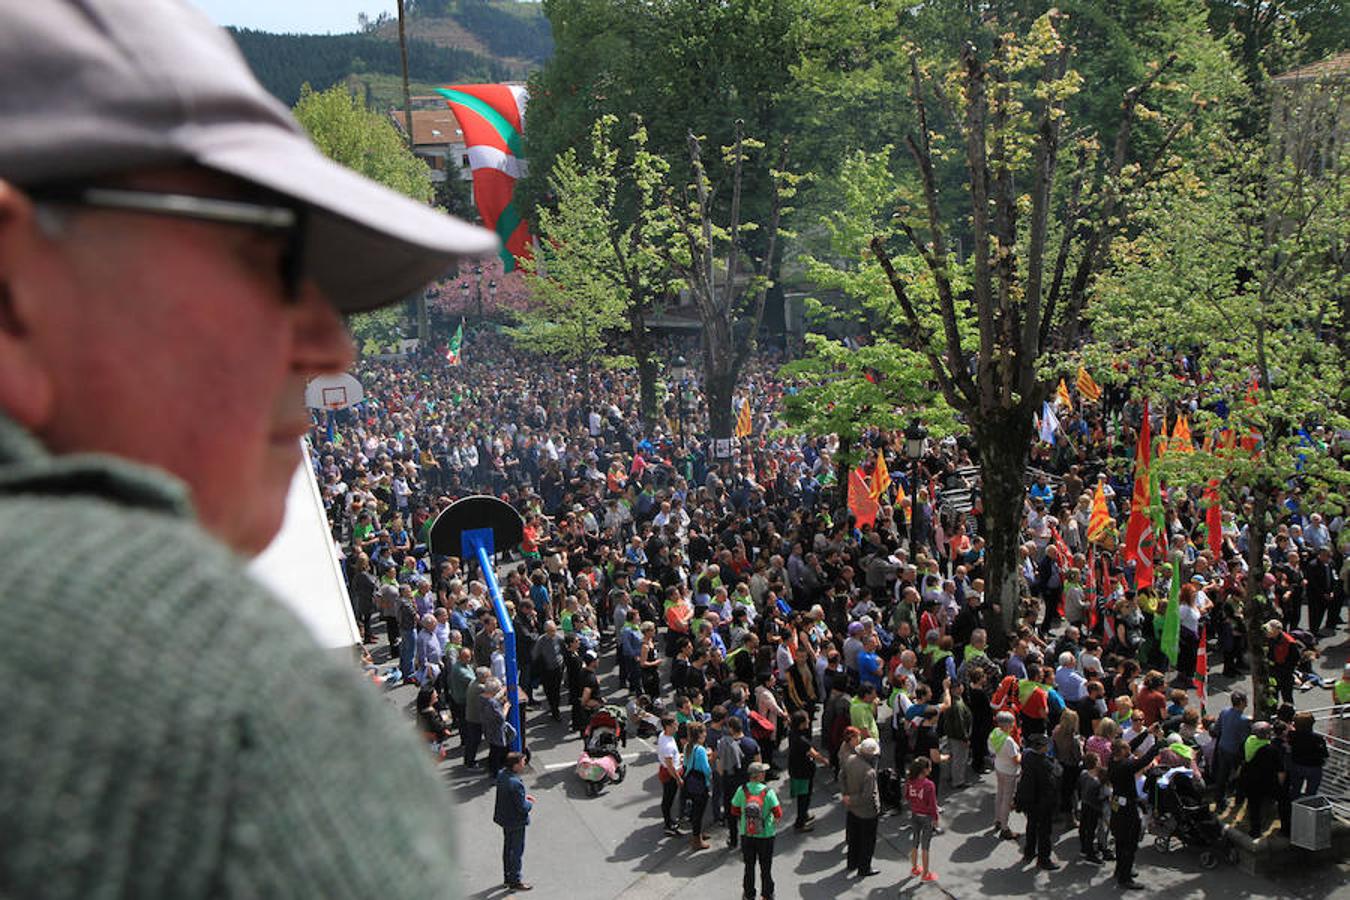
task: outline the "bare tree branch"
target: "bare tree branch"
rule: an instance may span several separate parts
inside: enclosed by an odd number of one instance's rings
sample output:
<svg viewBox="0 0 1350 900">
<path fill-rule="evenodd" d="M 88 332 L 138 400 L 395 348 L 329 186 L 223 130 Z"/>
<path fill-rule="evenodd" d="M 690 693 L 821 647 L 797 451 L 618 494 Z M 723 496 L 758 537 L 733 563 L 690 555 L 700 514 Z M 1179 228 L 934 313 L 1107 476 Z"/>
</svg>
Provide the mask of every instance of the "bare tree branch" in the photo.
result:
<svg viewBox="0 0 1350 900">
<path fill-rule="evenodd" d="M 982 404 L 991 409 L 995 404 L 996 380 L 994 376 L 997 364 L 995 327 L 990 289 L 988 175 L 986 152 L 987 102 L 985 91 L 985 69 L 973 44 L 967 42 L 961 53 L 961 62 L 965 69 L 967 101 L 965 121 L 966 159 L 971 188 L 973 245 L 973 293 L 980 324 L 980 388 Z"/>
<path fill-rule="evenodd" d="M 975 404 L 975 397 L 966 395 L 954 382 L 935 350 L 932 334 L 919 318 L 905 287 L 884 247 L 883 239 L 878 236 L 871 239 L 870 246 L 889 282 L 893 292 L 900 304 L 911 331 L 906 342 L 914 350 L 925 356 L 942 391 L 949 404 L 959 410 L 970 410 Z"/>
<path fill-rule="evenodd" d="M 911 94 L 919 116 L 919 137 L 907 136 L 907 145 L 919 169 L 923 188 L 931 245 L 931 253 L 906 224 L 902 225 L 908 237 L 922 255 L 935 279 L 947 349 L 948 364 L 953 376 L 964 392 L 973 398 L 975 394 L 975 384 L 965 366 L 962 357 L 954 294 L 949 273 L 949 260 L 938 197 L 937 181 L 932 163 L 931 136 L 928 126 L 926 106 L 916 54 L 911 54 Z"/>
<path fill-rule="evenodd" d="M 1042 287 L 1050 212 L 1050 205 L 1059 149 L 1062 103 L 1059 99 L 1046 98 L 1037 128 L 1038 136 L 1033 153 L 1032 213 L 1029 232 L 1027 278 L 1025 289 L 1026 312 L 1021 343 L 1024 353 L 1034 361 L 1041 353 L 1041 316 L 1043 305 Z M 1065 47 L 1055 59 L 1047 60 L 1043 76 L 1046 81 L 1059 81 L 1067 71 L 1068 51 Z M 1030 392 L 1030 379 L 1035 377 L 1035 363 L 1023 367 L 1023 378 L 1018 390 L 1024 395 Z M 1072 229 L 1071 219 L 1065 233 Z"/>
</svg>

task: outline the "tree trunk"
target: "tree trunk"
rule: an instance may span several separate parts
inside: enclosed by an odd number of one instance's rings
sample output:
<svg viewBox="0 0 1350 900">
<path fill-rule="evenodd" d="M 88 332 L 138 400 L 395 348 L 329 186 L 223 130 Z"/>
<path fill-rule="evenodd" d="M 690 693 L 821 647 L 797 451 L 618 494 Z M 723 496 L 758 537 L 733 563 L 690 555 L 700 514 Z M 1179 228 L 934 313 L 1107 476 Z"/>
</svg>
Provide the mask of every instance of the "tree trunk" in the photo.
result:
<svg viewBox="0 0 1350 900">
<path fill-rule="evenodd" d="M 1030 443 L 1030 420 L 1019 408 L 972 422 L 972 430 L 978 445 L 981 468 L 982 508 L 980 531 L 986 542 L 985 569 L 986 597 L 999 607 L 997 614 L 987 619 L 991 644 L 997 652 L 1002 652 L 1008 647 L 1008 636 L 1013 633 L 1021 596 L 1021 587 L 1018 570 L 1018 549 L 1021 543 L 1021 525 L 1025 494 L 1025 474 Z"/>
<path fill-rule="evenodd" d="M 629 320 L 630 326 L 629 343 L 638 368 L 640 409 L 644 425 L 649 433 L 658 422 L 659 414 L 656 385 L 658 373 L 658 365 L 646 326 L 642 305 L 635 303 L 631 307 Z"/>
<path fill-rule="evenodd" d="M 731 322 L 713 324 L 713 328 L 705 328 L 705 340 L 703 384 L 709 419 L 709 436 L 713 439 L 731 439 L 734 434 L 735 417 L 732 409 L 733 395 L 737 378 L 734 349 L 729 336 Z M 719 331 L 727 332 L 726 336 L 718 335 Z"/>
<path fill-rule="evenodd" d="M 1251 694 L 1253 718 L 1262 718 L 1273 715 L 1276 697 L 1271 696 L 1262 610 L 1259 600 L 1263 593 L 1262 581 L 1265 573 L 1264 562 L 1270 492 L 1267 485 L 1259 483 L 1253 497 L 1253 513 L 1249 523 L 1247 559 L 1248 571 L 1244 601 L 1244 614 L 1247 647 L 1250 659 L 1252 688 Z"/>
<path fill-rule="evenodd" d="M 840 436 L 837 452 L 834 460 L 835 466 L 835 476 L 837 495 L 839 499 L 837 506 L 841 511 L 839 522 L 846 522 L 848 514 L 848 482 L 850 474 L 850 466 L 845 459 L 851 451 L 853 442 L 850 437 Z"/>
<path fill-rule="evenodd" d="M 637 363 L 639 382 L 640 410 L 644 425 L 649 434 L 658 421 L 657 380 L 658 368 L 655 359 L 649 349 L 637 355 Z"/>
<path fill-rule="evenodd" d="M 704 384 L 704 393 L 708 408 L 709 424 L 709 435 L 713 440 L 733 438 L 735 419 L 732 408 L 735 379 L 734 375 L 729 373 L 714 373 L 705 371 Z"/>
</svg>

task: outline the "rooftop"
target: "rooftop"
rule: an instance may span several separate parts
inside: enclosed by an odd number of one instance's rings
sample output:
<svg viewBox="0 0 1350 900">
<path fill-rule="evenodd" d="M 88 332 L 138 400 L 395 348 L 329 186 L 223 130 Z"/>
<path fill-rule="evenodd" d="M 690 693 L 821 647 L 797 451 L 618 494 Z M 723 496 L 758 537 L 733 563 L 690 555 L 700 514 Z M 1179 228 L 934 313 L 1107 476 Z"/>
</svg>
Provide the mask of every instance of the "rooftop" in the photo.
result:
<svg viewBox="0 0 1350 900">
<path fill-rule="evenodd" d="M 436 109 L 412 109 L 413 143 L 417 146 L 463 144 L 463 137 L 452 111 L 447 107 Z M 391 109 L 388 114 L 397 128 L 406 134 L 404 114 L 401 109 Z"/>
<path fill-rule="evenodd" d="M 1274 82 L 1281 83 L 1327 79 L 1338 80 L 1350 77 L 1350 50 L 1346 50 L 1323 59 L 1291 70 L 1274 77 Z"/>
</svg>

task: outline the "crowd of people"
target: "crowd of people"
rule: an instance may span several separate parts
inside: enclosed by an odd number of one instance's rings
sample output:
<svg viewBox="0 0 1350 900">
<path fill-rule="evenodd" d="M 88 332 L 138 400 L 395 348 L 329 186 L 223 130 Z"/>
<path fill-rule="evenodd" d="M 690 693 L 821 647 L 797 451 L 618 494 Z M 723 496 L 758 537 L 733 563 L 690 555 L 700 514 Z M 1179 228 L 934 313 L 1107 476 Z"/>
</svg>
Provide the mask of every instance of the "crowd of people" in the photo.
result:
<svg viewBox="0 0 1350 900">
<path fill-rule="evenodd" d="M 1020 549 L 1022 594 L 1002 653 L 993 650 L 1002 611 L 987 589 L 974 448 L 966 435 L 927 442 L 917 462 L 899 452 L 904 435 L 874 434 L 868 444 L 894 475 L 873 525 L 855 528 L 837 485 L 833 436 L 784 437 L 775 429 L 781 398 L 796 387 L 776 374 L 781 360 L 769 353 L 752 362 L 742 382 L 754 410 L 753 432 L 730 458 L 715 459 L 668 394 L 655 424 L 643 425 L 636 379 L 624 371 L 572 365 L 515 351 L 504 338 L 483 331 L 466 342 L 460 367 L 434 356 L 363 363 L 366 403 L 314 432 L 316 470 L 349 574 L 354 610 L 367 644 L 377 643 L 380 621 L 398 680 L 416 684 L 422 730 L 473 768 L 486 741 L 486 772 L 517 798 L 511 823 L 527 817 L 509 714 L 547 715 L 581 734 L 596 711 L 616 705 L 655 728 L 664 832 L 705 851 L 718 827 L 743 855 L 745 897 L 773 897 L 772 846 L 788 799 L 795 803 L 792 830 L 810 833 L 823 769 L 845 810 L 848 871 L 870 877 L 880 816 L 907 809 L 912 839 L 912 878 L 937 880 L 929 850 L 945 797 L 993 774 L 992 832 L 1016 841 L 1014 813 L 1024 819 L 1024 860 L 1053 872 L 1053 837 L 1076 829 L 1083 861 L 1113 861 L 1116 884 L 1137 888 L 1134 858 L 1144 827 L 1179 829 L 1176 799 L 1204 799 L 1206 815 L 1221 813 L 1235 794 L 1253 836 L 1262 833 L 1272 810 L 1287 834 L 1291 801 L 1317 792 L 1328 749 L 1309 714 L 1294 712 L 1295 691 L 1330 690 L 1326 705 L 1350 705 L 1350 667 L 1334 682 L 1318 674 L 1319 642 L 1345 626 L 1340 614 L 1350 580 L 1344 510 L 1292 477 L 1276 498 L 1256 621 L 1244 605 L 1250 505 L 1225 513 L 1218 553 L 1205 533 L 1199 488 L 1167 491 L 1165 547 L 1179 571 L 1179 650 L 1170 658 L 1163 637 L 1167 583 L 1136 590 L 1133 563 L 1087 541 L 1093 494 L 1099 484 L 1122 535 L 1128 511 L 1134 441 L 1146 410 L 1123 388 L 1061 415 L 1071 440 L 1035 448 Z M 482 578 L 465 561 L 428 552 L 429 524 L 454 499 L 476 493 L 499 495 L 523 513 L 526 535 L 500 585 L 516 636 L 520 696 L 508 697 L 504 641 Z M 1240 689 L 1217 717 L 1206 707 L 1205 662 L 1211 653 L 1231 680 L 1248 674 L 1247 634 L 1263 630 L 1278 707 L 1254 711 Z M 504 858 L 506 884 L 519 888 L 523 824 Z M 1309 423 L 1319 451 L 1339 458 L 1344 444 Z"/>
</svg>

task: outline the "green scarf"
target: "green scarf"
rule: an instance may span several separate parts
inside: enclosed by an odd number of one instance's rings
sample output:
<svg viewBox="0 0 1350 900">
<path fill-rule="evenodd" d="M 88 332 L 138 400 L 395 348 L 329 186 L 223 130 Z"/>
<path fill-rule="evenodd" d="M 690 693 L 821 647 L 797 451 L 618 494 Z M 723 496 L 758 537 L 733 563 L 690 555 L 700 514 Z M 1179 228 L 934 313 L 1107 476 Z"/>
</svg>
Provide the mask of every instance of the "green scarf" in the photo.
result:
<svg viewBox="0 0 1350 900">
<path fill-rule="evenodd" d="M 986 652 L 971 645 L 966 645 L 963 651 L 963 658 L 966 662 L 979 657 L 987 657 Z"/>
<path fill-rule="evenodd" d="M 1002 747 L 1010 737 L 1010 734 L 999 728 L 995 728 L 990 734 L 988 741 L 991 750 L 996 755 L 1000 752 Z"/>
<path fill-rule="evenodd" d="M 1042 688 L 1043 685 L 1031 679 L 1020 679 L 1018 689 L 1019 704 L 1025 704 L 1027 700 L 1034 692 L 1038 688 Z"/>
<path fill-rule="evenodd" d="M 1246 740 L 1244 747 L 1244 760 L 1249 763 L 1256 753 L 1262 748 L 1270 744 L 1270 740 L 1259 738 L 1254 735 L 1250 735 Z"/>
</svg>

